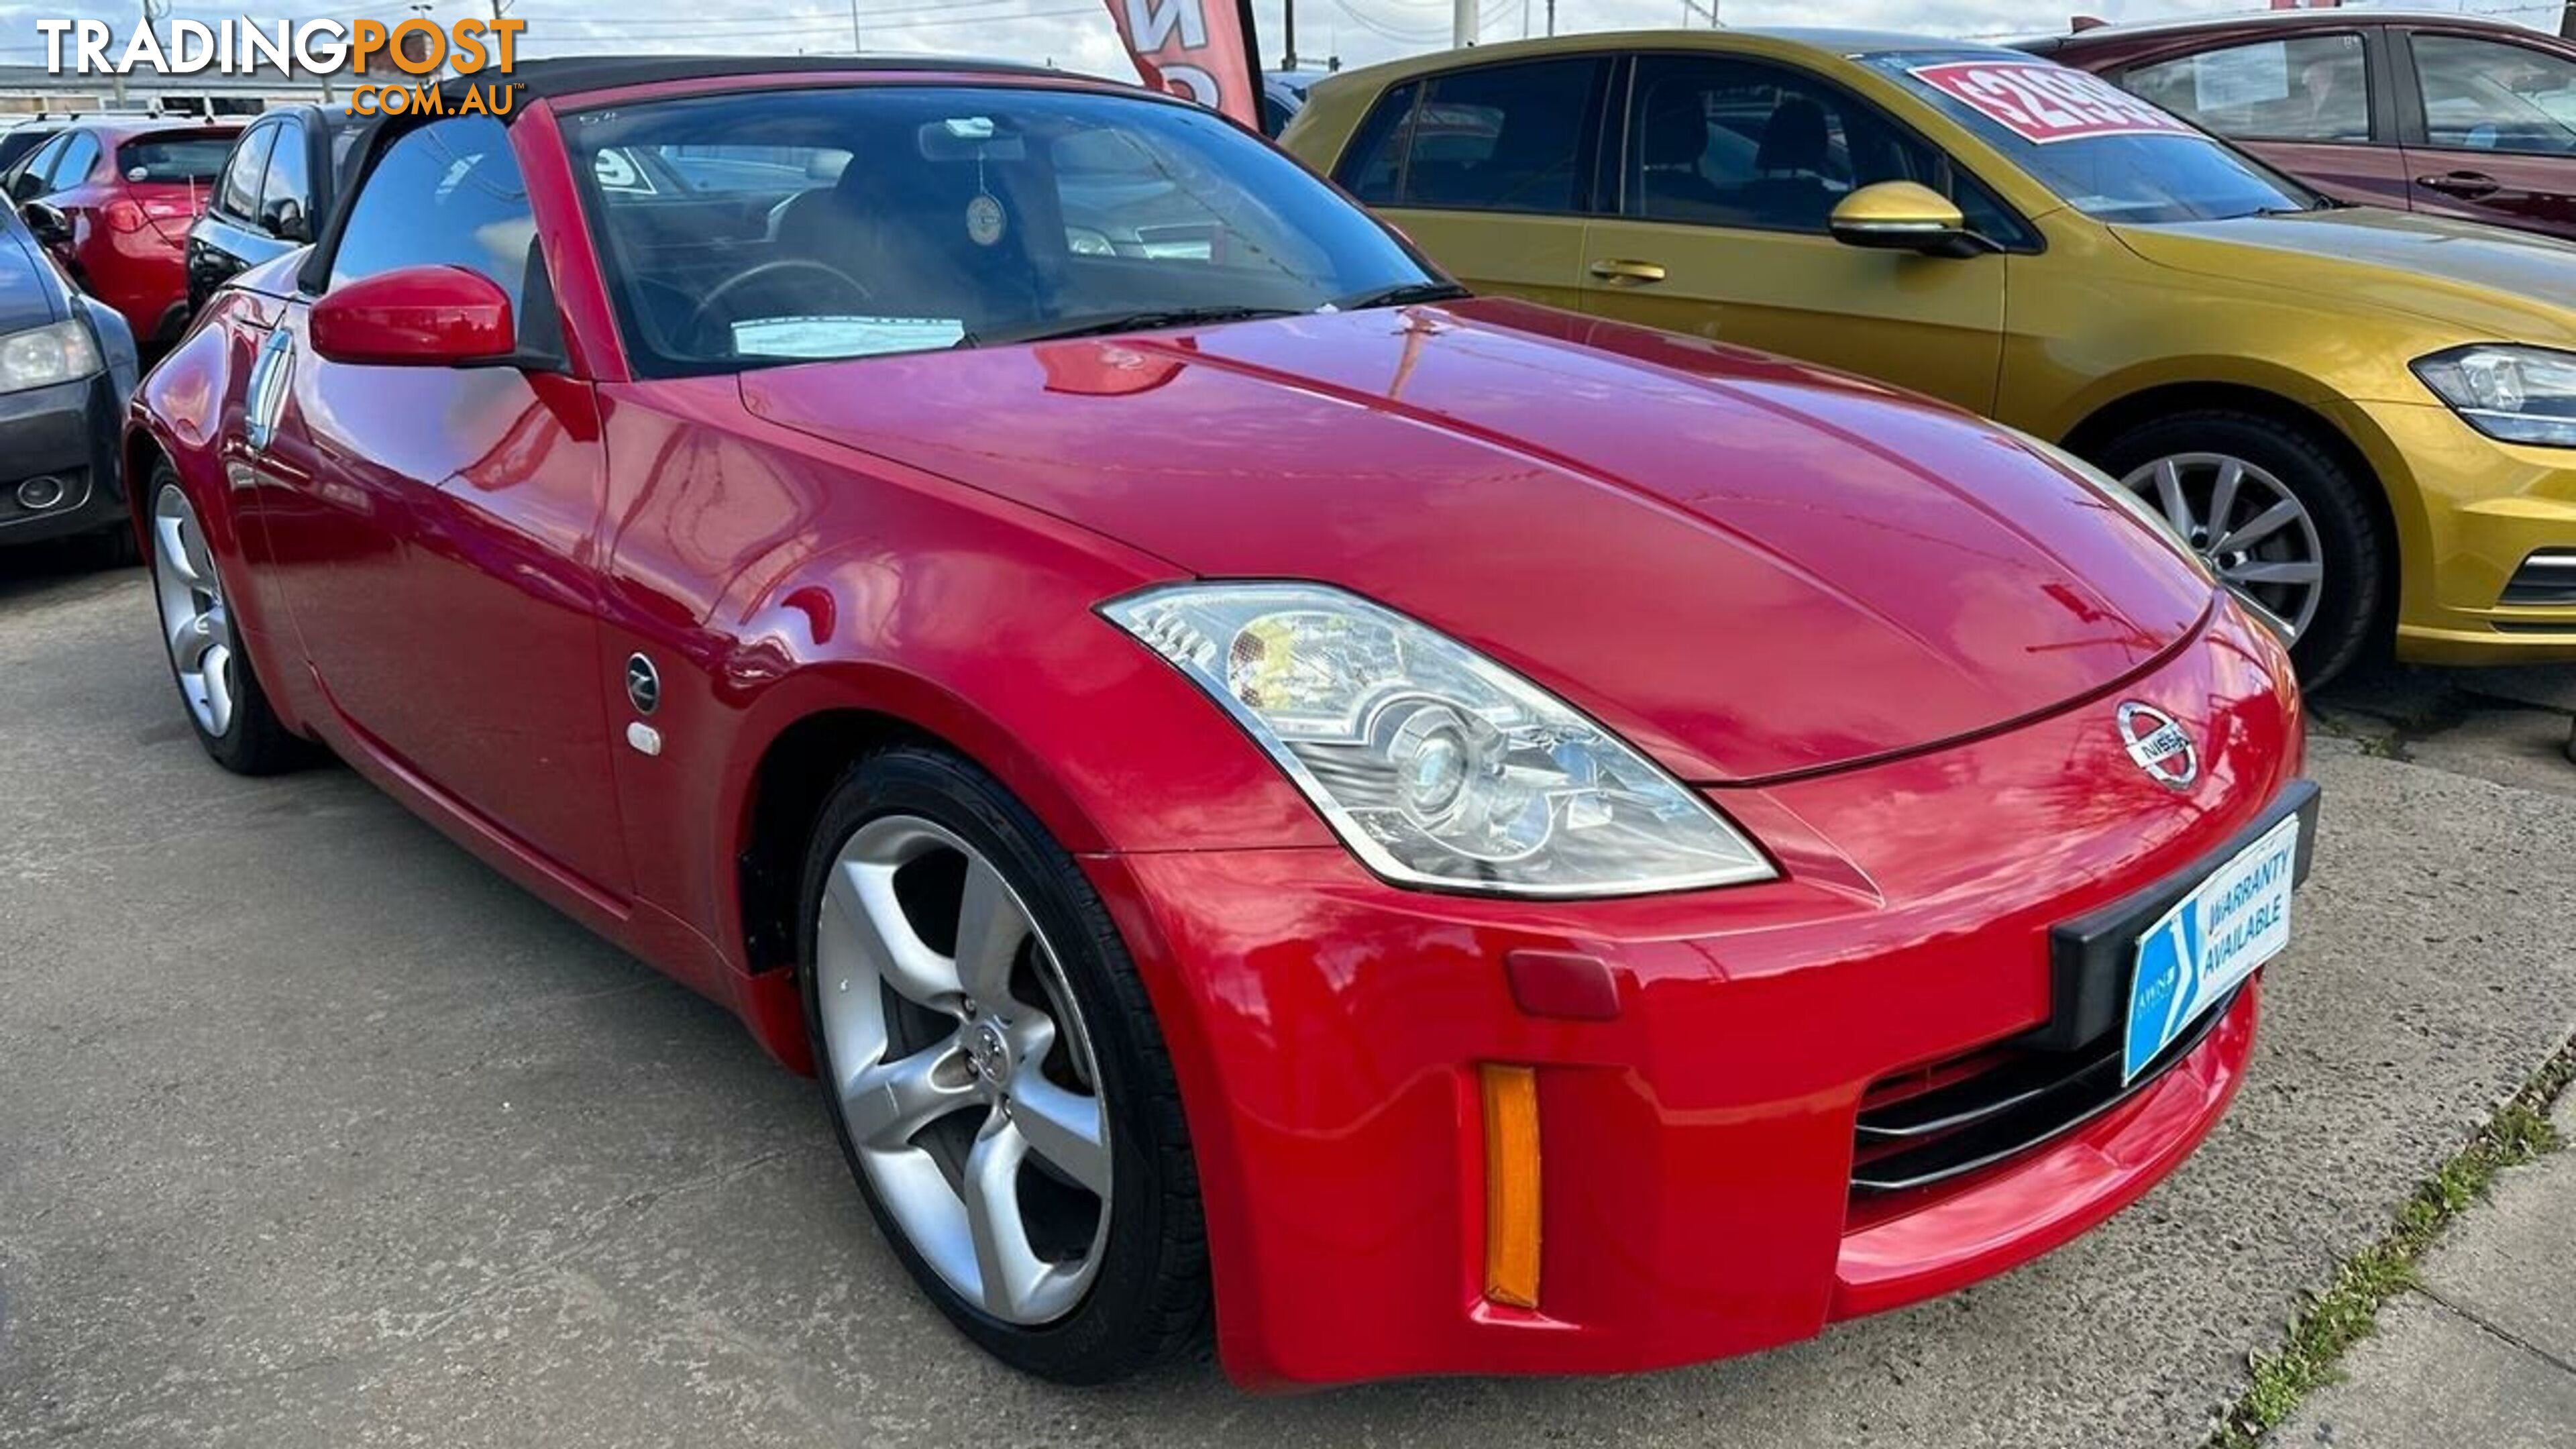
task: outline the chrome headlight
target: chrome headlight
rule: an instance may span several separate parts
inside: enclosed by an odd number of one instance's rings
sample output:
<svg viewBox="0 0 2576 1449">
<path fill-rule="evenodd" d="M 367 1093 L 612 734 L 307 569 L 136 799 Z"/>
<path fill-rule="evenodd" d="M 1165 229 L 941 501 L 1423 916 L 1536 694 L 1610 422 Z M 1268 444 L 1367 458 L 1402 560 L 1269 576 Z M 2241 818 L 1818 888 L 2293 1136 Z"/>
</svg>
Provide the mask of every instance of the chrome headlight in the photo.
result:
<svg viewBox="0 0 2576 1449">
<path fill-rule="evenodd" d="M 98 347 L 87 326 L 77 318 L 0 336 L 0 394 L 77 380 L 100 372 L 102 364 Z"/>
<path fill-rule="evenodd" d="M 1523 896 L 1607 896 L 1708 887 L 1772 878 L 1777 873 L 1762 853 L 1709 804 L 1607 730 L 1520 676 L 1424 625 L 1336 588 L 1292 583 L 1194 583 L 1155 588 L 1104 605 L 1106 616 L 1173 663 L 1229 712 L 1276 760 L 1355 854 L 1378 874 L 1397 883 Z"/>
<path fill-rule="evenodd" d="M 2554 446 L 2576 446 L 2576 354 L 2534 347 L 2478 344 L 2429 355 L 2412 362 L 2411 369 L 2424 384 L 2478 431 L 2503 441 Z"/>
<path fill-rule="evenodd" d="M 2140 496 L 2096 466 L 2051 443 L 2007 425 L 1996 424 L 2014 435 L 2023 445 L 2093 489 L 2098 494 L 2136 520 L 2211 585 L 2219 581 L 2209 565 L 2175 529 L 2172 521 L 2146 503 Z"/>
</svg>

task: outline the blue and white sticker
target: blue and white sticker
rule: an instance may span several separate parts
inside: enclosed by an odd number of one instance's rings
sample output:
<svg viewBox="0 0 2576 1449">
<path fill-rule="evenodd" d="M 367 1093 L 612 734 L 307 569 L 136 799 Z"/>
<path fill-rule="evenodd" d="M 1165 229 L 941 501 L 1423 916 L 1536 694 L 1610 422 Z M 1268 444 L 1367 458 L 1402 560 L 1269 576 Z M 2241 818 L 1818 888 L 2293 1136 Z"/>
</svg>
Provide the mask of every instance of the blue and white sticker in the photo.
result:
<svg viewBox="0 0 2576 1449">
<path fill-rule="evenodd" d="M 2124 1046 L 2123 1083 L 2131 1081 L 2202 1015 L 2288 944 L 2300 821 L 2294 813 L 2210 875 L 2144 933 L 2137 944 Z"/>
</svg>

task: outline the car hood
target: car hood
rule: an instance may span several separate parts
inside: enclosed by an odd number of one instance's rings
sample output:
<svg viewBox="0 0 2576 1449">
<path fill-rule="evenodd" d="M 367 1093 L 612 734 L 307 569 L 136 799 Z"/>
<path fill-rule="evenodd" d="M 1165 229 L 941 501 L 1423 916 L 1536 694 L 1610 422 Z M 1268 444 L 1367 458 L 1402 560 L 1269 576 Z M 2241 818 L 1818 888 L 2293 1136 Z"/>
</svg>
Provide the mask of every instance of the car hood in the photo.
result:
<svg viewBox="0 0 2576 1449">
<path fill-rule="evenodd" d="M 755 416 L 1016 500 L 1208 576 L 1316 579 L 1367 594 L 1481 649 L 1618 729 L 1684 779 L 1714 784 L 1823 769 L 1982 732 L 2101 689 L 2151 661 L 2192 629 L 2211 603 L 2208 587 L 2145 528 L 1993 427 L 1939 406 L 1798 364 L 1509 302 L 1479 301 L 1441 309 L 1378 310 L 1144 335 L 794 366 L 744 374 L 743 403 Z"/>
<path fill-rule="evenodd" d="M 36 244 L 14 226 L 0 227 L 0 335 L 49 324 L 63 315 L 58 305 L 58 288 L 47 261 L 39 254 Z"/>
<path fill-rule="evenodd" d="M 2186 271 L 2256 283 L 2268 290 L 2292 290 L 2331 300 L 2338 307 L 2377 306 L 2431 320 L 2468 338 L 2565 344 L 2576 340 L 2576 316 L 2560 300 L 2576 295 L 2576 243 L 2481 224 L 2362 206 L 2201 222 L 2112 228 L 2126 246 L 2151 262 Z"/>
</svg>

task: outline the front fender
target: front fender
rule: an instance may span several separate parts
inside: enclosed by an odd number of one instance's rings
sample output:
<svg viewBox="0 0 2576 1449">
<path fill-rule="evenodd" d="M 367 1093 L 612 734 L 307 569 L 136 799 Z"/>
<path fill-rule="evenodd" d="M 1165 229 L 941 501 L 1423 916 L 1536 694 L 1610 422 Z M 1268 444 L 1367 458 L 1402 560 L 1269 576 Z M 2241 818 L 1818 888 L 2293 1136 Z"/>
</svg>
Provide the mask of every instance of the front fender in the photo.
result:
<svg viewBox="0 0 2576 1449">
<path fill-rule="evenodd" d="M 1022 555 L 932 549 L 902 557 L 861 549 L 811 561 L 772 589 L 742 627 L 743 650 L 726 667 L 723 684 L 740 691 L 741 724 L 725 817 L 746 819 L 758 761 L 799 721 L 831 711 L 864 710 L 945 742 L 996 775 L 1073 854 L 1331 844 L 1331 834 L 1286 777 L 1199 689 L 1095 610 L 1130 586 L 1086 568 L 1050 567 Z"/>
<path fill-rule="evenodd" d="M 2344 395 L 2303 371 L 2260 357 L 2240 355 L 2183 354 L 2146 359 L 2091 379 L 2081 386 L 2049 399 L 2042 409 L 2001 419 L 2044 438 L 2064 441 L 2090 419 L 2125 399 L 2167 386 L 2231 387 L 2264 393 L 2296 404 L 2322 416 Z"/>
</svg>

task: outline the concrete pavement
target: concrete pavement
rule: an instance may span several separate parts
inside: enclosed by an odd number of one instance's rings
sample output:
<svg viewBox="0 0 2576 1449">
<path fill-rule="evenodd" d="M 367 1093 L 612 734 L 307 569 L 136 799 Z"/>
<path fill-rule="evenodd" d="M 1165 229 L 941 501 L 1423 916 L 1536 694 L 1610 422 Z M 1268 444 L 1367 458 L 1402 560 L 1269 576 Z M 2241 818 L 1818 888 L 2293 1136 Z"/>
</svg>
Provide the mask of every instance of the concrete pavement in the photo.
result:
<svg viewBox="0 0 2576 1449">
<path fill-rule="evenodd" d="M 2538 680 L 2499 739 L 2388 723 L 2386 703 L 2421 681 L 2367 682 L 2336 705 L 2314 760 L 2328 793 L 2317 876 L 2300 899 L 2297 945 L 2273 970 L 2253 1080 L 2203 1152 L 2138 1207 L 2061 1253 L 1979 1289 L 1752 1359 L 1626 1380 L 1413 1382 L 1287 1399 L 1244 1397 L 1204 1365 L 1108 1392 L 1067 1392 L 1017 1378 L 979 1356 L 920 1302 L 874 1235 L 807 1085 L 774 1068 L 728 1018 L 520 894 L 340 769 L 251 782 L 217 772 L 186 736 L 136 575 L 41 574 L 0 555 L 0 1446 L 240 1445 L 1233 1444 L 2189 1445 L 2243 1385 L 2245 1351 L 2276 1340 L 2296 1295 L 2383 1227 L 2392 1206 L 2576 1025 L 2576 770 L 2530 771 L 2522 737 L 2576 709 L 2576 681 Z"/>
<path fill-rule="evenodd" d="M 2460 1222 L 2420 1264 L 2420 1284 L 2384 1309 L 2378 1333 L 2347 1356 L 2346 1379 L 2319 1392 L 2273 1436 L 2279 1449 L 2328 1444 L 2344 1449 L 2408 1449 L 2428 1445 L 2476 1445 L 2483 1449 L 2561 1449 L 2576 1441 L 2576 1151 L 2564 1150 L 2501 1174 L 2488 1200 Z M 2563 1141 L 2576 1142 L 2576 1094 L 2563 1098 L 2554 1120 Z"/>
</svg>

